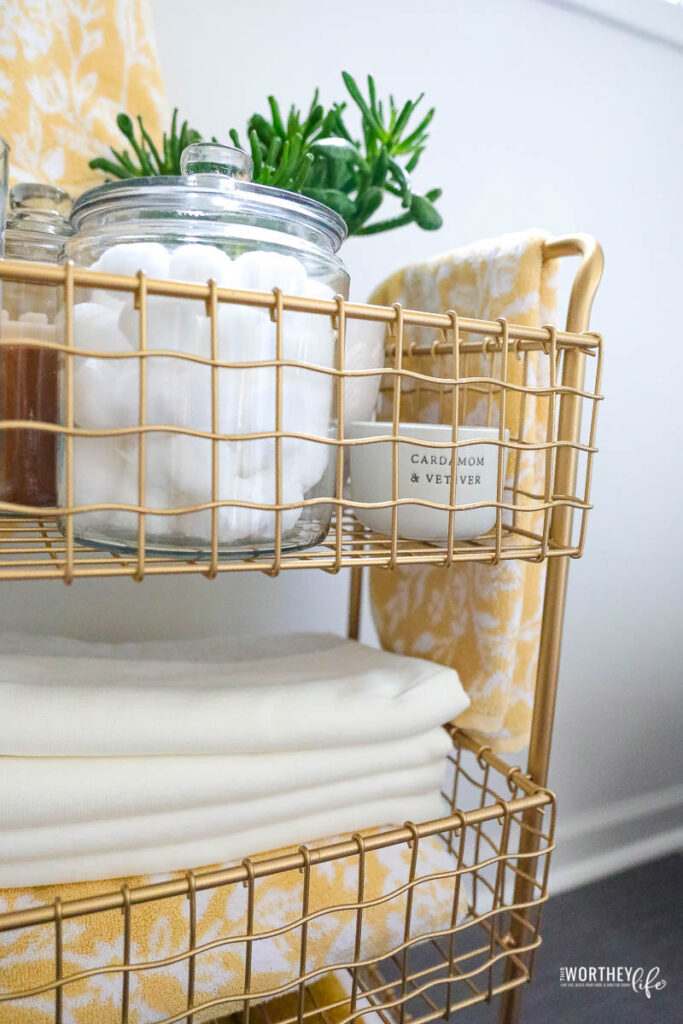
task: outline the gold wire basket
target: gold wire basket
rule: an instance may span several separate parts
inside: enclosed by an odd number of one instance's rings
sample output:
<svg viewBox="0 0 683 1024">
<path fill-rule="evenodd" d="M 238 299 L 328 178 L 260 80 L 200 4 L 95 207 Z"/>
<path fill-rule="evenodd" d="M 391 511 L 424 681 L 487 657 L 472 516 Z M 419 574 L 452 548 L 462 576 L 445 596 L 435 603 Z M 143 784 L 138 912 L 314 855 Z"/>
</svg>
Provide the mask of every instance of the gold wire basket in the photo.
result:
<svg viewBox="0 0 683 1024">
<path fill-rule="evenodd" d="M 4 418 L 0 430 L 12 433 L 45 432 L 62 440 L 64 504 L 47 509 L 0 500 L 0 580 L 121 576 L 199 573 L 211 578 L 222 572 L 259 571 L 274 575 L 283 570 L 316 567 L 334 573 L 345 567 L 421 564 L 448 565 L 458 561 L 542 560 L 562 556 L 580 557 L 584 547 L 602 361 L 602 343 L 597 335 L 479 320 L 403 309 L 284 296 L 277 288 L 271 293 L 234 291 L 203 285 L 117 276 L 74 268 L 6 261 L 0 265 L 0 279 L 59 289 L 64 301 L 64 342 L 8 339 L 1 346 L 55 351 L 60 356 L 64 414 L 61 423 Z M 344 436 L 345 391 L 353 379 L 382 376 L 390 394 L 390 412 L 382 440 L 392 445 L 395 466 L 400 445 L 411 441 L 403 409 L 415 409 L 421 393 L 436 392 L 444 420 L 454 425 L 450 441 L 420 441 L 421 445 L 456 458 L 464 443 L 474 452 L 479 444 L 457 440 L 457 426 L 471 396 L 485 400 L 487 424 L 500 424 L 497 436 L 490 442 L 500 453 L 496 492 L 487 504 L 495 510 L 495 528 L 475 541 L 454 540 L 452 527 L 441 545 L 401 539 L 397 511 L 406 503 L 444 511 L 452 518 L 478 505 L 458 502 L 455 472 L 447 503 L 400 495 L 396 468 L 390 492 L 372 506 L 391 510 L 391 529 L 382 536 L 361 527 L 353 516 L 361 504 L 345 494 L 346 460 L 351 449 L 369 440 Z M 214 449 L 211 487 L 204 502 L 161 510 L 148 502 L 146 450 L 152 435 L 203 437 Z M 88 358 L 139 362 L 139 424 L 95 431 L 74 425 L 74 377 L 79 361 Z M 210 431 L 146 422 L 147 366 L 157 358 L 202 364 L 212 376 Z M 75 438 L 137 438 L 137 504 L 123 502 L 75 504 Z M 139 347 L 124 354 L 74 348 L 74 299 L 77 289 L 102 289 L 132 296 L 139 311 Z M 277 377 L 275 429 L 247 434 L 223 434 L 218 431 L 218 371 L 274 368 Z M 274 502 L 268 503 L 219 498 L 217 447 L 224 442 L 248 443 L 268 439 L 276 446 Z M 149 297 L 204 302 L 211 329 L 211 357 L 148 347 L 146 317 Z M 317 374 L 334 381 L 336 436 L 325 438 L 282 429 L 282 378 L 286 370 Z M 268 310 L 275 322 L 276 350 L 273 359 L 241 363 L 218 359 L 218 310 L 222 303 Z M 283 445 L 292 439 L 329 447 L 338 455 L 331 492 L 288 504 L 283 501 Z M 150 555 L 146 541 L 149 516 L 200 514 L 208 509 L 212 519 L 208 558 Z M 218 534 L 218 511 L 225 505 L 273 513 L 274 521 L 272 553 L 258 557 L 222 559 Z M 336 366 L 322 367 L 283 357 L 285 315 L 292 312 L 331 319 L 337 336 Z M 134 555 L 122 555 L 79 544 L 74 533 L 75 516 L 106 511 L 135 513 L 138 523 Z M 355 319 L 387 325 L 387 366 L 373 369 L 345 369 L 346 324 Z M 327 538 L 307 551 L 288 551 L 282 541 L 285 511 L 332 505 L 335 520 Z M 507 483 L 503 469 L 505 458 L 519 462 L 527 455 L 540 456 L 544 464 L 540 490 L 526 490 L 517 468 Z M 529 381 L 529 357 L 537 353 L 545 383 Z M 543 407 L 543 425 L 530 430 L 529 402 Z M 468 362 L 484 358 L 489 371 L 468 376 Z M 506 434 L 506 409 L 515 399 L 515 427 Z M 424 357 L 439 357 L 439 375 L 424 370 Z M 590 366 L 590 385 L 581 385 L 585 364 Z M 431 338 L 428 344 L 415 342 L 416 331 Z M 573 532 L 562 527 L 578 512 Z M 512 363 L 523 368 L 513 380 Z"/>
<path fill-rule="evenodd" d="M 137 1024 L 131 1008 L 131 992 L 140 979 L 171 965 L 182 980 L 182 1003 L 155 1024 L 217 1020 L 228 1010 L 247 1024 L 255 1006 L 289 992 L 297 995 L 297 1010 L 278 1024 L 302 1023 L 319 1013 L 329 1013 L 337 1024 L 350 1024 L 374 1009 L 393 1020 L 429 1021 L 490 998 L 529 980 L 533 954 L 540 943 L 539 920 L 546 896 L 550 853 L 554 847 L 555 804 L 553 795 L 462 732 L 453 729 L 452 782 L 446 795 L 449 813 L 442 820 L 361 835 L 329 845 L 301 848 L 296 853 L 246 861 L 222 871 L 192 872 L 174 881 L 104 892 L 95 897 L 54 903 L 0 915 L 0 943 L 43 930 L 42 949 L 53 947 L 54 975 L 34 986 L 0 994 L 0 1021 L 47 1021 L 64 1024 L 81 1004 L 85 986 L 108 976 L 106 1023 Z M 130 956 L 136 909 L 151 901 L 160 907 L 174 899 L 187 902 L 187 932 L 181 949 L 168 956 L 139 963 Z M 269 936 L 291 931 L 300 940 L 300 967 L 287 982 L 266 988 L 252 985 L 253 948 Z M 197 903 L 220 890 L 247 886 L 247 929 L 201 941 L 197 932 Z M 84 969 L 64 951 L 64 931 L 87 927 L 89 917 L 115 911 L 120 912 L 119 939 L 114 957 L 107 943 L 102 943 L 101 961 Z M 244 948 L 244 974 L 229 985 L 230 993 L 210 999 L 195 999 L 195 976 L 203 954 L 237 946 Z M 292 869 L 301 871 L 301 911 L 279 928 L 268 920 L 258 896 L 263 881 Z M 375 899 L 365 896 L 365 865 L 374 852 L 396 846 L 409 848 L 408 867 L 401 885 Z M 308 909 L 315 871 L 341 859 L 356 878 L 357 899 L 347 904 Z M 404 918 L 403 940 L 377 960 L 361 957 L 367 918 L 379 901 Z M 333 958 L 315 970 L 308 966 L 307 957 L 328 916 L 345 914 L 353 931 L 354 956 L 348 961 Z M 449 899 L 442 908 L 440 927 L 429 934 L 411 933 L 411 909 L 422 888 L 437 881 L 448 884 Z M 317 977 L 334 970 L 350 972 L 349 1000 L 311 1007 L 307 991 Z M 427 875 L 417 870 L 420 843 L 437 834 L 452 854 L 452 869 Z M 522 930 L 522 941 L 513 940 L 510 929 L 515 922 Z M 524 900 L 514 896 L 515 881 L 526 887 Z M 465 917 L 455 914 L 464 896 L 468 905 Z M 464 799 L 474 806 L 469 812 L 458 809 Z"/>
<path fill-rule="evenodd" d="M 49 957 L 49 978 L 0 993 L 0 1023 L 62 1024 L 71 1019 L 69 999 L 100 978 L 117 979 L 110 1021 L 139 1024 L 130 1006 L 133 980 L 163 968 L 166 958 L 136 963 L 130 946 L 136 908 L 172 899 L 185 900 L 188 926 L 183 948 L 171 958 L 185 973 L 183 1002 L 155 1024 L 201 1024 L 233 1013 L 247 1024 L 257 1005 L 288 992 L 296 995 L 296 1009 L 278 1024 L 302 1024 L 315 1018 L 348 1024 L 376 1011 L 383 1021 L 421 1024 L 504 993 L 501 1019 L 511 1024 L 518 1012 L 520 986 L 529 980 L 547 888 L 549 856 L 554 847 L 555 801 L 546 787 L 569 557 L 578 558 L 584 549 L 602 365 L 602 339 L 587 331 L 590 308 L 603 269 L 600 248 L 586 235 L 547 242 L 545 259 L 582 255 L 570 302 L 567 330 L 470 319 L 456 315 L 292 297 L 281 294 L 231 291 L 214 286 L 113 276 L 75 268 L 0 261 L 0 279 L 58 289 L 64 300 L 64 342 L 28 341 L 27 345 L 53 349 L 61 362 L 64 415 L 60 424 L 0 417 L 0 431 L 45 431 L 62 441 L 66 501 L 49 509 L 0 501 L 0 580 L 125 576 L 141 582 L 146 576 L 256 571 L 275 576 L 283 570 L 317 568 L 332 573 L 351 567 L 349 636 L 358 638 L 363 566 L 447 565 L 466 560 L 492 565 L 509 558 L 548 562 L 534 712 L 527 772 L 511 767 L 464 732 L 449 727 L 454 742 L 448 816 L 436 822 L 420 822 L 245 862 L 222 870 L 188 872 L 174 881 L 108 891 L 73 901 L 58 899 L 0 915 L 0 937 L 26 936 L 41 928 Z M 205 303 L 211 326 L 212 356 L 202 359 L 173 351 L 159 355 L 203 362 L 212 377 L 236 365 L 218 359 L 218 310 L 222 303 L 269 310 L 276 326 L 275 358 L 255 365 L 274 367 L 277 377 L 275 428 L 247 439 L 271 438 L 276 448 L 275 502 L 247 505 L 273 513 L 276 533 L 271 551 L 255 557 L 222 558 L 216 522 L 220 501 L 216 469 L 205 502 L 179 512 L 210 511 L 210 550 L 206 559 L 151 555 L 146 546 L 147 516 L 160 513 L 147 498 L 145 448 L 149 434 L 160 427 L 146 423 L 146 364 L 158 354 L 148 350 L 145 313 L 149 296 Z M 457 461 L 458 429 L 473 395 L 498 433 L 494 443 L 516 466 L 524 453 L 533 453 L 542 465 L 541 484 L 530 491 L 517 471 L 505 475 L 499 458 L 495 499 L 495 526 L 482 537 L 459 542 L 450 528 L 454 516 L 473 507 L 460 502 L 453 484 L 448 503 L 420 502 L 449 515 L 448 539 L 440 544 L 405 540 L 399 534 L 398 450 L 412 439 L 404 424 L 418 415 L 423 395 L 436 396 L 441 421 L 452 424 L 451 440 L 438 446 Z M 89 432 L 75 425 L 73 390 L 75 363 L 84 356 L 111 360 L 122 356 L 74 348 L 73 314 L 75 290 L 92 288 L 132 295 L 141 315 L 139 347 L 124 358 L 139 361 L 139 421 L 136 426 Z M 345 391 L 351 378 L 379 375 L 393 462 L 391 491 L 380 505 L 390 511 L 392 528 L 382 535 L 364 528 L 355 517 L 361 506 L 346 494 L 346 456 L 359 441 L 344 435 Z M 331 492 L 299 503 L 332 505 L 334 514 L 329 536 L 310 550 L 287 551 L 283 544 L 282 445 L 292 436 L 332 447 L 338 456 Z M 196 971 L 205 949 L 197 934 L 198 894 L 246 885 L 248 900 L 247 928 L 218 936 L 214 944 L 244 948 L 244 974 L 230 992 L 208 1000 L 196 998 Z M 81 436 L 113 437 L 128 434 L 138 440 L 137 503 L 75 505 L 73 442 Z M 259 882 L 291 870 L 302 871 L 301 912 L 280 928 L 299 934 L 300 968 L 286 983 L 258 989 L 251 983 L 254 944 L 278 929 L 259 912 Z M 403 916 L 403 941 L 374 959 L 360 956 L 371 903 L 364 891 L 366 857 L 399 845 L 411 850 L 404 884 L 382 897 Z M 282 376 L 287 367 L 326 375 L 334 380 L 335 436 L 313 438 L 282 429 Z M 438 835 L 452 854 L 452 869 L 432 875 L 453 885 L 441 928 L 428 935 L 411 932 L 412 899 L 430 880 L 417 873 L 419 844 Z M 283 358 L 286 316 L 291 312 L 330 319 L 337 336 L 335 367 L 319 367 Z M 64 945 L 65 929 L 112 910 L 120 915 L 121 955 L 86 968 L 70 961 Z M 107 552 L 77 542 L 74 516 L 112 508 L 137 516 L 137 544 L 132 554 Z M 353 917 L 354 956 L 309 969 L 312 931 L 324 915 L 342 910 Z M 385 367 L 351 371 L 345 364 L 346 327 L 353 319 L 383 323 L 387 330 Z M 357 899 L 342 907 L 309 908 L 311 878 L 320 867 L 341 861 L 357 874 Z M 313 999 L 310 986 L 321 973 L 336 970 L 350 973 L 349 999 Z M 214 451 L 222 441 L 236 439 L 217 431 L 217 387 L 212 387 L 211 430 L 201 434 Z M 532 355 L 541 367 L 543 384 L 528 375 Z M 469 914 L 461 921 L 456 910 L 464 892 Z M 531 428 L 530 403 L 536 403 L 535 427 Z M 189 432 L 161 426 L 162 433 Z"/>
</svg>

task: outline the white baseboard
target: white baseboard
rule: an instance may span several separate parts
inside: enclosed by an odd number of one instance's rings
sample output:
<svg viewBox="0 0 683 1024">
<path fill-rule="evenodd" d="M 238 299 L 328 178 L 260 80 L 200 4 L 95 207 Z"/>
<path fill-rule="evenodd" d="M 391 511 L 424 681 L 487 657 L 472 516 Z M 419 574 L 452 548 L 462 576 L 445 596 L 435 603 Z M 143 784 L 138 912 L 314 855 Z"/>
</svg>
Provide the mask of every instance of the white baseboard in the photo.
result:
<svg viewBox="0 0 683 1024">
<path fill-rule="evenodd" d="M 549 885 L 551 893 L 563 892 L 648 861 L 683 849 L 683 786 L 672 787 L 626 799 L 563 821 L 561 814 L 561 803 L 556 837 L 557 848 L 553 855 Z"/>
</svg>

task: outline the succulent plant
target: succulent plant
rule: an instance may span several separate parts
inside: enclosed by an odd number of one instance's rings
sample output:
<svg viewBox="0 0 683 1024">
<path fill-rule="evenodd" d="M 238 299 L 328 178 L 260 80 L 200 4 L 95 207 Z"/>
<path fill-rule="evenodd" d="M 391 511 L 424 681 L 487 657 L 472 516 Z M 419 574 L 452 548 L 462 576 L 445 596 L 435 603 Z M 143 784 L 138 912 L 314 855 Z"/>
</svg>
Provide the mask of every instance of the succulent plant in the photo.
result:
<svg viewBox="0 0 683 1024">
<path fill-rule="evenodd" d="M 428 110 L 414 128 L 409 124 L 423 96 L 397 106 L 392 95 L 385 103 L 378 99 L 374 78 L 367 76 L 367 97 L 350 74 L 343 71 L 343 78 L 350 100 L 324 109 L 317 89 L 305 116 L 293 105 L 285 117 L 275 97 L 268 97 L 269 115 L 253 114 L 247 125 L 248 144 L 244 147 L 236 128 L 228 131 L 233 144 L 252 152 L 254 182 L 300 193 L 328 205 L 345 219 L 350 234 L 370 235 L 413 223 L 426 230 L 439 229 L 443 220 L 434 205 L 442 190 L 434 188 L 423 195 L 413 191 L 410 176 L 425 149 L 434 108 Z M 132 120 L 125 112 L 117 116 L 117 125 L 134 151 L 111 149 L 113 159 L 98 157 L 89 165 L 117 178 L 180 173 L 180 153 L 191 142 L 201 141 L 201 135 L 184 121 L 178 132 L 178 113 L 175 109 L 169 135 L 165 133 L 158 149 L 144 126 L 142 117 L 137 117 L 139 137 Z M 372 219 L 389 195 L 400 201 L 401 212 L 385 219 Z M 353 135 L 346 122 L 350 102 L 360 116 L 360 138 Z"/>
</svg>

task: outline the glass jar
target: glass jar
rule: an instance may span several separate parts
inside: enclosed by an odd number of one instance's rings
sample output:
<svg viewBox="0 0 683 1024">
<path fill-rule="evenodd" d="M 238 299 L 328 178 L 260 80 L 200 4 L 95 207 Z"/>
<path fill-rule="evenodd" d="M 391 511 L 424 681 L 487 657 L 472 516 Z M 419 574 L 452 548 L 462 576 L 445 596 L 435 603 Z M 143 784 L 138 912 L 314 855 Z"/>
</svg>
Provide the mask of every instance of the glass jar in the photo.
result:
<svg viewBox="0 0 683 1024">
<path fill-rule="evenodd" d="M 220 287 L 267 292 L 278 286 L 284 294 L 326 299 L 348 294 L 348 277 L 337 253 L 347 229 L 338 214 L 305 197 L 243 180 L 250 161 L 239 150 L 212 146 L 207 173 L 120 181 L 95 188 L 76 200 L 71 220 L 76 232 L 65 247 L 66 256 L 77 264 L 113 274 L 134 274 L 204 283 L 213 278 Z M 152 296 L 147 299 L 147 349 L 170 353 L 146 358 L 145 508 L 157 510 L 146 515 L 146 551 L 197 558 L 211 551 L 211 512 L 205 506 L 212 501 L 212 440 L 197 434 L 212 431 L 212 366 L 181 358 L 181 354 L 211 358 L 210 322 L 204 302 Z M 77 350 L 73 382 L 75 426 L 100 433 L 73 439 L 73 500 L 76 505 L 138 504 L 139 433 L 107 437 L 112 429 L 139 426 L 140 359 L 132 354 L 139 349 L 139 316 L 131 297 L 103 290 L 79 291 L 74 311 L 74 344 Z M 217 432 L 230 437 L 217 443 L 217 502 L 235 502 L 217 508 L 218 545 L 221 555 L 243 557 L 273 550 L 276 518 L 272 510 L 247 507 L 276 503 L 276 370 L 275 366 L 221 367 L 217 374 Z M 282 550 L 294 550 L 320 543 L 330 527 L 330 502 L 303 506 L 303 501 L 331 495 L 337 454 L 334 445 L 324 444 L 333 430 L 333 375 L 298 366 L 282 368 L 282 430 L 309 435 L 308 439 L 282 438 L 282 520 Z M 269 310 L 220 303 L 217 318 L 219 360 L 258 363 L 276 358 L 276 327 Z M 331 318 L 288 312 L 283 317 L 283 358 L 316 366 L 335 367 L 335 337 Z M 127 552 L 137 550 L 137 513 L 102 508 L 76 514 L 73 534 L 78 540 Z M 202 171 L 201 154 L 185 167 Z M 130 359 L 106 359 L 113 352 L 131 353 Z M 222 163 L 228 174 L 214 173 Z"/>
<path fill-rule="evenodd" d="M 37 421 L 50 424 L 58 423 L 58 379 L 59 359 L 57 351 L 25 344 L 11 344 L 13 340 L 55 342 L 61 340 L 58 318 L 58 294 L 56 286 L 7 281 L 2 288 L 2 316 L 0 336 L 5 343 L 0 348 L 0 420 Z M 56 187 L 35 183 L 21 183 L 10 190 L 10 215 L 6 227 L 5 254 L 8 259 L 58 263 L 64 241 L 72 233 L 67 218 L 70 199 L 67 193 Z M 44 431 L 21 428 L 0 430 L 0 501 L 42 508 L 56 505 L 56 434 Z"/>
</svg>

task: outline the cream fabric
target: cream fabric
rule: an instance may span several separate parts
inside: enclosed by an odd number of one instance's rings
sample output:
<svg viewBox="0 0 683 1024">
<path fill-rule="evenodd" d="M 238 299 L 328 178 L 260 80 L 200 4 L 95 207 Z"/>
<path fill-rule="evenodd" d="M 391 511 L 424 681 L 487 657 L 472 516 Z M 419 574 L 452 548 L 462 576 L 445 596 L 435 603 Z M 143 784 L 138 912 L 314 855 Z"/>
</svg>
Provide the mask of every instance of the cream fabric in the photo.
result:
<svg viewBox="0 0 683 1024">
<path fill-rule="evenodd" d="M 532 711 L 542 608 L 543 567 L 509 559 L 494 567 L 467 562 L 453 567 L 403 566 L 391 571 L 371 570 L 371 602 L 381 644 L 388 650 L 425 659 L 456 668 L 472 703 L 458 718 L 458 724 L 482 734 L 491 746 L 501 751 L 516 751 L 527 745 Z M 439 312 L 454 309 L 462 315 L 494 320 L 501 316 L 520 324 L 537 325 L 553 322 L 556 300 L 552 267 L 541 259 L 545 233 L 534 229 L 481 242 L 405 268 L 377 288 L 370 301 L 386 305 L 400 301 L 405 307 Z M 520 392 L 507 391 L 506 425 L 515 437 L 523 420 L 525 442 L 546 439 L 547 399 L 528 396 L 522 417 Z M 404 395 L 403 421 L 445 422 L 450 414 L 450 399 L 440 402 L 432 390 L 415 388 Z M 497 424 L 495 405 L 489 418 L 489 398 L 474 387 L 460 397 L 464 423 L 475 425 Z M 543 494 L 544 454 L 524 452 L 519 468 L 519 486 L 524 490 Z M 430 375 L 449 377 L 454 373 L 451 356 L 408 357 L 404 365 Z M 488 376 L 500 372 L 500 356 L 464 356 L 460 370 L 462 376 Z M 527 383 L 547 384 L 546 362 L 535 352 L 527 360 Z M 509 364 L 509 381 L 523 383 L 524 361 L 513 356 Z M 428 330 L 405 327 L 406 341 L 433 341 Z M 506 470 L 507 498 L 515 477 L 516 459 L 509 453 Z M 525 529 L 539 524 L 537 513 L 521 513 Z"/>
<path fill-rule="evenodd" d="M 104 175 L 87 167 L 90 158 L 107 155 L 110 143 L 120 147 L 123 140 L 116 126 L 116 115 L 124 110 L 134 117 L 141 113 L 153 138 L 161 137 L 162 121 L 166 121 L 166 104 L 147 0 L 5 0 L 0 6 L 0 126 L 11 147 L 11 181 L 39 181 L 66 187 L 73 195 L 102 182 Z"/>
<path fill-rule="evenodd" d="M 468 701 L 454 671 L 415 659 L 404 658 L 331 635 L 311 634 L 116 645 L 6 634 L 0 637 L 0 705 L 3 709 L 0 754 L 38 756 L 260 753 L 264 752 L 338 747 L 415 735 L 443 723 L 463 711 Z"/>
<path fill-rule="evenodd" d="M 342 830 L 366 828 L 404 818 L 419 821 L 433 820 L 445 814 L 440 792 L 445 766 L 444 760 L 429 765 L 262 796 L 258 798 L 186 807 L 164 812 L 107 818 L 102 814 L 76 822 L 0 830 L 0 888 L 65 883 L 165 870 L 180 870 L 189 865 L 210 863 L 220 859 L 240 859 L 254 852 L 292 844 L 304 837 L 313 839 Z"/>
<path fill-rule="evenodd" d="M 119 819 L 231 804 L 343 782 L 443 764 L 453 743 L 441 727 L 402 740 L 347 747 L 257 754 L 125 757 L 0 757 L 0 821 L 4 829 L 26 829 L 75 824 L 86 821 Z"/>
</svg>

